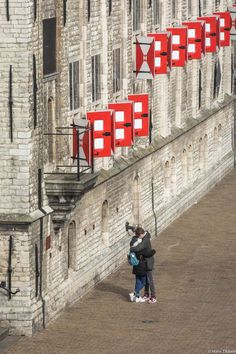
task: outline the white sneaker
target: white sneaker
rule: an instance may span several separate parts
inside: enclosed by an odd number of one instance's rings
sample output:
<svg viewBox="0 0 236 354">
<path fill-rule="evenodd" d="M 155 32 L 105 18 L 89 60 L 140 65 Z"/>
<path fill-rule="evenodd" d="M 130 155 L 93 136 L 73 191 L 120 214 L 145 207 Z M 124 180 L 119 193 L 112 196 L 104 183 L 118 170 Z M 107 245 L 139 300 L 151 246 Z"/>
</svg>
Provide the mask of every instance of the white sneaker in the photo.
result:
<svg viewBox="0 0 236 354">
<path fill-rule="evenodd" d="M 135 294 L 133 293 L 129 293 L 130 301 L 133 302 L 134 302 L 135 296 Z"/>
<path fill-rule="evenodd" d="M 133 301 L 137 303 L 143 303 L 147 301 L 141 297 L 142 296 L 138 297 L 135 296 Z"/>
</svg>

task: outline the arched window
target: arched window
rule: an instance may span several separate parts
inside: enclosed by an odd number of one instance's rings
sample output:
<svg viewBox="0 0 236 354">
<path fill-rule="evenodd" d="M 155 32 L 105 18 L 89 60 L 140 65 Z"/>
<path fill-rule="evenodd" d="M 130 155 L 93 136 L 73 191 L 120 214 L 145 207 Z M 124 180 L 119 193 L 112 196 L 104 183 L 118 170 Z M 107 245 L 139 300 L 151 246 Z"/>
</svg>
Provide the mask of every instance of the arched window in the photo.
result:
<svg viewBox="0 0 236 354">
<path fill-rule="evenodd" d="M 109 201 L 105 200 L 102 205 L 101 220 L 101 231 L 102 241 L 104 245 L 109 246 L 109 207 L 108 202 Z"/>
<path fill-rule="evenodd" d="M 214 70 L 214 81 L 213 94 L 213 98 L 216 99 L 218 98 L 220 90 L 221 82 L 221 67 L 219 58 L 216 58 L 216 60 Z"/>
<path fill-rule="evenodd" d="M 166 161 L 164 167 L 164 190 L 165 196 L 168 200 L 169 199 L 171 192 L 171 170 L 169 161 Z"/>
<path fill-rule="evenodd" d="M 183 186 L 185 187 L 187 186 L 188 178 L 188 174 L 187 157 L 187 153 L 186 149 L 183 150 L 182 159 L 182 174 Z"/>
<path fill-rule="evenodd" d="M 222 149 L 223 147 L 222 142 L 223 138 L 222 131 L 222 126 L 220 123 L 218 126 L 218 145 L 217 158 L 218 164 L 221 160 L 222 156 Z"/>
<path fill-rule="evenodd" d="M 175 157 L 172 157 L 171 160 L 171 172 L 170 170 L 171 174 L 171 191 L 172 195 L 176 195 L 177 186 L 176 184 L 177 180 L 176 171 L 176 162 Z"/>
<path fill-rule="evenodd" d="M 217 164 L 217 158 L 218 142 L 218 136 L 217 127 L 215 127 L 213 133 L 213 146 L 212 150 L 213 166 L 216 162 Z"/>
<path fill-rule="evenodd" d="M 137 173 L 134 179 L 132 189 L 132 202 L 133 218 L 134 222 L 136 225 L 141 223 L 140 216 L 140 178 Z"/>
<path fill-rule="evenodd" d="M 50 134 L 55 133 L 55 102 L 52 96 L 48 100 L 48 133 Z M 48 135 L 48 159 L 51 163 L 55 162 L 56 148 L 56 143 L 55 136 L 53 135 Z"/>
<path fill-rule="evenodd" d="M 75 221 L 73 221 L 69 224 L 68 231 L 68 269 L 71 269 L 76 270 L 77 261 L 76 252 L 76 225 Z"/>
<path fill-rule="evenodd" d="M 203 172 L 204 164 L 204 146 L 202 136 L 199 140 L 199 167 L 200 173 Z"/>
<path fill-rule="evenodd" d="M 204 139 L 204 170 L 205 172 L 208 168 L 208 136 L 209 135 L 205 134 Z"/>
<path fill-rule="evenodd" d="M 219 141 L 222 142 L 222 126 L 220 123 L 218 126 L 218 133 Z"/>
<path fill-rule="evenodd" d="M 191 182 L 193 179 L 193 170 L 194 166 L 193 159 L 193 146 L 190 144 L 188 147 L 187 165 L 188 175 L 188 180 Z"/>
</svg>

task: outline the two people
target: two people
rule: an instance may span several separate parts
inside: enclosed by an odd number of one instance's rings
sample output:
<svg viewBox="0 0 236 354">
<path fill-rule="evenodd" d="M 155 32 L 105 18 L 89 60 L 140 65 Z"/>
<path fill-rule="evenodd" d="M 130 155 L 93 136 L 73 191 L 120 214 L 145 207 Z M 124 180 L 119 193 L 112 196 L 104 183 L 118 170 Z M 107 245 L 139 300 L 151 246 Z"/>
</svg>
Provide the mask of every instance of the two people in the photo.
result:
<svg viewBox="0 0 236 354">
<path fill-rule="evenodd" d="M 134 292 L 129 294 L 131 302 L 144 302 L 148 301 L 148 303 L 153 304 L 157 302 L 156 295 L 156 291 L 154 282 L 152 272 L 154 265 L 154 258 L 155 250 L 153 250 L 150 239 L 151 237 L 148 231 L 145 231 L 142 227 L 138 227 L 134 230 L 135 234 L 132 239 L 130 243 L 130 252 L 135 252 L 136 256 L 139 260 L 139 264 L 133 267 L 133 274 L 135 274 L 135 287 Z M 145 288 L 144 294 L 143 298 L 140 294 L 140 291 Z"/>
</svg>

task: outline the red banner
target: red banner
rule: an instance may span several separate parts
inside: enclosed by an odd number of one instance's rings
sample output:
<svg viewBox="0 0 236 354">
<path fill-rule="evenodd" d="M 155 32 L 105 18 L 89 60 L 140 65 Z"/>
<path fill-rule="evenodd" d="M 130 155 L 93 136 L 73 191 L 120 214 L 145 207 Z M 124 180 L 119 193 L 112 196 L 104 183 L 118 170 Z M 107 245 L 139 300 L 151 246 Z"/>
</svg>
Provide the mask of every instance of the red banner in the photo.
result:
<svg viewBox="0 0 236 354">
<path fill-rule="evenodd" d="M 220 46 L 230 46 L 231 42 L 230 37 L 230 33 L 232 26 L 232 21 L 230 12 L 215 12 L 214 15 L 216 15 L 220 18 L 219 21 L 220 36 L 219 43 L 220 41 Z"/>
<path fill-rule="evenodd" d="M 87 113 L 87 118 L 91 123 L 93 134 L 93 153 L 94 157 L 107 157 L 111 156 L 112 148 L 114 151 L 114 139 L 113 135 L 114 129 L 113 112 L 109 110 L 105 110 L 103 111 L 96 111 Z"/>
<path fill-rule="evenodd" d="M 187 21 L 182 24 L 188 27 L 188 58 L 189 60 L 196 59 L 201 59 L 202 55 L 202 53 L 205 54 L 205 22 L 203 21 Z"/>
<path fill-rule="evenodd" d="M 148 34 L 148 36 L 153 37 L 155 42 L 155 74 L 167 74 L 171 69 L 172 65 L 171 60 L 172 52 L 171 33 L 167 32 L 158 32 L 156 33 Z"/>
<path fill-rule="evenodd" d="M 134 137 L 134 133 L 133 110 L 133 102 L 126 101 L 128 102 L 124 102 L 112 103 L 108 104 L 108 108 L 111 110 L 114 110 L 114 115 L 113 113 L 115 131 L 114 136 L 115 142 L 115 146 L 118 147 L 125 147 L 132 146 Z"/>
<path fill-rule="evenodd" d="M 172 36 L 172 66 L 175 67 L 182 67 L 186 65 L 187 59 L 187 47 L 188 43 L 187 38 L 187 27 L 175 27 L 171 28 L 167 28 L 167 31 L 171 32 Z"/>
<path fill-rule="evenodd" d="M 206 39 L 205 44 L 206 48 L 206 52 L 216 52 L 218 47 L 220 46 L 219 39 L 220 41 L 219 21 L 219 17 L 217 16 L 208 16 L 204 17 L 198 17 L 198 20 L 203 20 L 205 23 L 205 27 Z"/>
<path fill-rule="evenodd" d="M 132 95 L 128 95 L 128 100 L 135 102 L 133 107 L 134 112 L 134 128 L 135 136 L 149 136 L 149 111 L 148 94 L 130 94 Z"/>
</svg>

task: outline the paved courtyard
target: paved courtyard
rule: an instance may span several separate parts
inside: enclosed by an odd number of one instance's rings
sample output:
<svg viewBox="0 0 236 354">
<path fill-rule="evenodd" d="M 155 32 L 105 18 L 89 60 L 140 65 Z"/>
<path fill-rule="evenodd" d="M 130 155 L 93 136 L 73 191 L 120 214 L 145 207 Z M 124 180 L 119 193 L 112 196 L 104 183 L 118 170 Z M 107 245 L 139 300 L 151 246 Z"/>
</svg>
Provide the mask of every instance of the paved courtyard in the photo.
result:
<svg viewBox="0 0 236 354">
<path fill-rule="evenodd" d="M 152 244 L 157 251 L 156 260 L 155 280 L 158 287 L 158 304 L 137 304 L 128 302 L 128 294 L 132 289 L 134 282 L 130 267 L 126 264 L 99 285 L 80 301 L 72 307 L 65 310 L 61 316 L 43 331 L 30 338 L 22 338 L 5 349 L 0 345 L 0 353 L 17 354 L 85 354 L 93 353 L 102 354 L 127 354 L 131 353 L 146 354 L 189 354 L 220 353 L 236 353 L 236 196 L 236 171 L 233 171 L 206 196 L 169 227 Z"/>
</svg>

